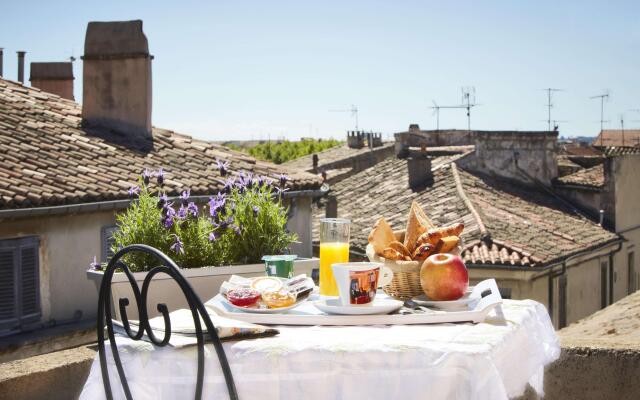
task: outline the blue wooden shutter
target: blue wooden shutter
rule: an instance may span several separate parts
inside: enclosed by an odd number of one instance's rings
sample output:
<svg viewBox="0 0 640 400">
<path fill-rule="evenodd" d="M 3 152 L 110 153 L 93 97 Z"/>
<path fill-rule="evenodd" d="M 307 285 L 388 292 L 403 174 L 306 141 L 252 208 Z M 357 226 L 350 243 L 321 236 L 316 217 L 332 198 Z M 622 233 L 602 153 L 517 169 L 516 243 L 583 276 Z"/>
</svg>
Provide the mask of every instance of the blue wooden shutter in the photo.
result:
<svg viewBox="0 0 640 400">
<path fill-rule="evenodd" d="M 20 286 L 21 306 L 20 315 L 22 324 L 40 320 L 40 301 L 39 278 L 39 259 L 38 255 L 39 251 L 37 240 L 26 241 L 23 239 L 20 250 Z"/>
<path fill-rule="evenodd" d="M 113 255 L 115 254 L 112 249 L 115 242 L 113 238 L 113 233 L 117 230 L 117 226 L 104 226 L 101 231 L 101 262 L 108 262 Z"/>
<path fill-rule="evenodd" d="M 14 247 L 8 245 L 7 240 L 0 242 L 0 331 L 13 328 L 19 324 L 17 305 L 17 286 L 15 270 L 16 258 Z"/>
<path fill-rule="evenodd" d="M 23 327 L 28 324 L 39 321 L 41 315 L 39 281 L 39 240 L 35 236 L 16 239 L 0 240 L 0 330 L 9 330 Z"/>
</svg>

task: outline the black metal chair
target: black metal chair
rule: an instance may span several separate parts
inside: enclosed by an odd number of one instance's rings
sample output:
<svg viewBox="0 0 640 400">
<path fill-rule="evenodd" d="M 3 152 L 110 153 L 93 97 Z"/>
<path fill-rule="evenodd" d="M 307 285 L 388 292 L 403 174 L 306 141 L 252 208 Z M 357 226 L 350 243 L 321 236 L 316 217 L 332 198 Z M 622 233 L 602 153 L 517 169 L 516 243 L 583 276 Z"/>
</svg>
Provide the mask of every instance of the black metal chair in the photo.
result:
<svg viewBox="0 0 640 400">
<path fill-rule="evenodd" d="M 204 373 L 204 349 L 205 335 L 208 334 L 216 351 L 225 379 L 230 399 L 238 398 L 232 374 L 221 342 L 210 318 L 203 304 L 186 279 L 182 275 L 178 266 L 166 255 L 153 247 L 138 244 L 125 247 L 116 253 L 109 262 L 105 270 L 99 294 L 97 322 L 97 332 L 100 363 L 106 397 L 110 400 L 113 398 L 105 352 L 105 323 L 112 353 L 118 373 L 126 398 L 131 400 L 132 396 L 119 355 L 114 334 L 111 304 L 111 283 L 115 270 L 119 268 L 126 274 L 133 290 L 140 322 L 136 332 L 132 331 L 127 317 L 126 308 L 129 304 L 129 299 L 120 297 L 118 304 L 123 326 L 126 333 L 132 340 L 140 340 L 145 332 L 152 343 L 158 346 L 164 346 L 168 344 L 171 336 L 171 322 L 166 304 L 158 304 L 157 309 L 163 316 L 165 328 L 164 337 L 160 339 L 154 335 L 149 322 L 147 307 L 147 298 L 149 286 L 153 277 L 161 272 L 173 278 L 180 287 L 187 301 L 193 317 L 196 332 L 198 363 L 195 399 L 202 399 L 202 393 Z M 145 253 L 154 257 L 159 261 L 159 265 L 151 269 L 144 279 L 141 292 L 128 266 L 122 261 L 123 256 L 137 252 Z M 206 332 L 202 330 L 200 318 L 204 321 Z"/>
</svg>

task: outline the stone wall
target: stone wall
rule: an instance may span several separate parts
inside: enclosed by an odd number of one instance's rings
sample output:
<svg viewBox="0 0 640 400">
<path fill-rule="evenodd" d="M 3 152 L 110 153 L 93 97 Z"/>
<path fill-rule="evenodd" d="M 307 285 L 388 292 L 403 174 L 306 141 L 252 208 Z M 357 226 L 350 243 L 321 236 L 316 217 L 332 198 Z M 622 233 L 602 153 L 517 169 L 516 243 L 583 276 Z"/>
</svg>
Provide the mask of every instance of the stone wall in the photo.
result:
<svg viewBox="0 0 640 400">
<path fill-rule="evenodd" d="M 485 131 L 476 133 L 475 163 L 471 163 L 470 167 L 476 171 L 505 178 L 517 180 L 527 184 L 531 184 L 531 177 L 546 185 L 550 185 L 552 181 L 557 175 L 557 132 L 494 132 Z"/>
<path fill-rule="evenodd" d="M 424 145 L 431 147 L 450 146 L 473 145 L 475 142 L 476 131 L 460 130 L 421 130 L 417 124 L 412 124 L 407 132 L 394 133 L 397 142 L 399 140 L 410 147 L 420 147 Z"/>
<path fill-rule="evenodd" d="M 385 145 L 384 146 L 375 148 L 370 151 L 363 152 L 354 156 L 337 160 L 332 162 L 324 163 L 317 169 L 320 171 L 324 170 L 326 171 L 345 168 L 350 168 L 351 170 L 348 175 L 341 175 L 341 179 L 345 179 L 347 177 L 359 172 L 376 164 L 393 155 L 394 153 L 394 147 Z"/>
</svg>

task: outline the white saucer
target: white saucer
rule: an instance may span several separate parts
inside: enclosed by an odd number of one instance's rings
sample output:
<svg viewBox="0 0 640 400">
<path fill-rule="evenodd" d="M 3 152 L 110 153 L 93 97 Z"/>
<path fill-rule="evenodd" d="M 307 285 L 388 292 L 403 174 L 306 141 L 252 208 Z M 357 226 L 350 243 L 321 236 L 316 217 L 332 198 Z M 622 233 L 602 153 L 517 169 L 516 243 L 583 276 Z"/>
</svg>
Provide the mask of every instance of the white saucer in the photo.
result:
<svg viewBox="0 0 640 400">
<path fill-rule="evenodd" d="M 401 301 L 388 298 L 376 298 L 371 304 L 355 305 L 342 305 L 339 298 L 318 299 L 312 303 L 315 307 L 324 312 L 329 314 L 352 315 L 363 315 L 388 314 L 399 309 L 403 306 L 403 302 Z"/>
<path fill-rule="evenodd" d="M 411 298 L 414 302 L 422 306 L 430 307 L 435 308 L 442 310 L 464 310 L 469 309 L 470 304 L 477 299 L 470 297 L 471 291 L 472 290 L 468 290 L 460 299 L 451 301 L 437 301 L 429 299 L 425 294 Z"/>
</svg>

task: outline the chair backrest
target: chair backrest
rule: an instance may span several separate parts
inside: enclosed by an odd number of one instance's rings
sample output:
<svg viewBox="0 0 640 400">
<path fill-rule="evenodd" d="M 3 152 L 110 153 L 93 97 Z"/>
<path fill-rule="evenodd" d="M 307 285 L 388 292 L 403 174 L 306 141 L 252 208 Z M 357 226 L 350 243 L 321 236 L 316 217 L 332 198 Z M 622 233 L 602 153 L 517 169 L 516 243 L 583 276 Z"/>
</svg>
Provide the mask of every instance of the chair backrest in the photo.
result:
<svg viewBox="0 0 640 400">
<path fill-rule="evenodd" d="M 99 295 L 97 322 L 97 332 L 100 363 L 106 397 L 113 399 L 105 350 L 105 325 L 111 349 L 122 387 L 127 399 L 131 400 L 132 396 L 119 355 L 114 334 L 111 304 L 111 283 L 115 269 L 121 269 L 127 276 L 132 288 L 136 303 L 140 322 L 136 332 L 132 331 L 127 317 L 126 308 L 129 304 L 129 299 L 125 298 L 118 299 L 119 310 L 125 332 L 132 340 L 140 340 L 146 332 L 150 341 L 158 346 L 164 346 L 168 344 L 171 336 L 171 322 L 166 304 L 158 304 L 157 309 L 163 316 L 165 328 L 164 335 L 161 339 L 155 336 L 150 326 L 147 305 L 148 290 L 153 277 L 157 274 L 162 273 L 167 274 L 177 282 L 186 299 L 192 314 L 196 332 L 198 365 L 195 392 L 195 400 L 202 399 L 202 393 L 204 373 L 204 349 L 205 335 L 208 335 L 216 351 L 225 379 L 230 399 L 238 398 L 232 374 L 221 342 L 213 324 L 203 304 L 188 282 L 181 273 L 179 267 L 166 255 L 153 247 L 137 244 L 125 247 L 116 253 L 109 262 L 104 272 Z M 144 253 L 157 260 L 157 266 L 153 267 L 147 274 L 140 289 L 132 273 L 123 259 L 127 254 Z M 201 319 L 205 322 L 206 332 L 202 330 Z"/>
</svg>

